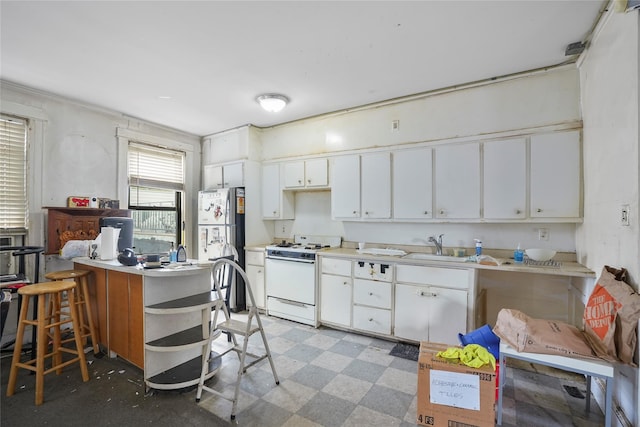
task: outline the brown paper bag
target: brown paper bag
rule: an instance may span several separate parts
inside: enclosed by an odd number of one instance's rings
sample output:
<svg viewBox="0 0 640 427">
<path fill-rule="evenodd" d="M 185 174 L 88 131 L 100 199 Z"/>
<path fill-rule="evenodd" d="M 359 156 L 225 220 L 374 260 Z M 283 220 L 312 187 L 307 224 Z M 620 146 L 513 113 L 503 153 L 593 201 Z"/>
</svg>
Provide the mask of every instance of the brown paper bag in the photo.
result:
<svg viewBox="0 0 640 427">
<path fill-rule="evenodd" d="M 583 318 L 586 338 L 596 354 L 603 358 L 617 360 L 635 366 L 634 359 L 637 343 L 637 325 L 640 318 L 640 295 L 634 291 L 632 287 L 627 284 L 627 269 L 617 269 L 605 266 L 586 304 Z"/>
<path fill-rule="evenodd" d="M 525 352 L 596 358 L 590 347 L 579 329 L 566 323 L 558 321 L 532 318 L 517 310 L 511 309 L 500 309 L 493 332 L 519 352 Z"/>
</svg>

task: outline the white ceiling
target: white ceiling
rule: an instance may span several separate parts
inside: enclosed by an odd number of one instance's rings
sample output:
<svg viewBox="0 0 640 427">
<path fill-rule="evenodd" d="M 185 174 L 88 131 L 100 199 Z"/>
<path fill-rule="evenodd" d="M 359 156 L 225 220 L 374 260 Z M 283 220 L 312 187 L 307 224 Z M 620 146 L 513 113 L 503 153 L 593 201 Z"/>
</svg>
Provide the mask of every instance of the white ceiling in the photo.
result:
<svg viewBox="0 0 640 427">
<path fill-rule="evenodd" d="M 564 56 L 567 44 L 587 40 L 607 0 L 543 1 L 302 1 L 290 2 L 262 1 L 102 1 L 4 1 L 0 1 L 0 79 L 72 98 L 197 135 L 207 135 L 246 124 L 266 126 L 465 83 L 575 61 L 576 56 Z M 257 94 L 279 92 L 292 99 L 288 107 L 278 114 L 263 112 L 255 101 Z"/>
</svg>

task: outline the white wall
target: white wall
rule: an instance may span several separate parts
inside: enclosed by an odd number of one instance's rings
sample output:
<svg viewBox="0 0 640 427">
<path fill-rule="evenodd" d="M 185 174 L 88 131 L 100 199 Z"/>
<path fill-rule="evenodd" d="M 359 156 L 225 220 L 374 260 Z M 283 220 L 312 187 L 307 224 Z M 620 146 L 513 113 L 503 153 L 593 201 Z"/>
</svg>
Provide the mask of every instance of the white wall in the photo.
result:
<svg viewBox="0 0 640 427">
<path fill-rule="evenodd" d="M 629 13 L 609 12 L 587 51 L 580 67 L 582 104 L 584 125 L 584 167 L 586 171 L 584 183 L 584 223 L 578 226 L 576 236 L 579 261 L 599 273 L 605 265 L 627 268 L 636 290 L 640 279 L 640 267 L 638 255 L 640 251 L 639 154 L 639 126 L 640 110 L 639 106 L 640 84 L 639 64 L 640 58 L 639 13 L 634 11 Z M 640 405 L 638 369 L 622 366 L 617 373 L 614 397 L 630 421 L 640 426 Z M 630 204 L 630 226 L 625 227 L 620 224 L 620 209 L 622 204 Z"/>
<path fill-rule="evenodd" d="M 31 119 L 32 130 L 29 151 L 29 216 L 30 224 L 28 245 L 45 245 L 46 211 L 43 207 L 55 207 L 66 206 L 67 196 L 96 196 L 120 200 L 120 207 L 127 208 L 128 194 L 122 194 L 122 170 L 126 171 L 126 163 L 123 164 L 115 129 L 120 128 L 137 134 L 193 146 L 194 167 L 189 168 L 186 183 L 188 189 L 198 189 L 200 180 L 200 138 L 124 116 L 118 113 L 82 104 L 57 96 L 40 92 L 2 81 L 0 87 L 1 108 L 3 113 L 13 114 Z M 195 206 L 196 197 L 188 190 L 186 197 L 187 203 Z M 187 239 L 187 247 L 195 246 L 196 230 Z M 197 207 L 191 211 L 197 213 Z"/>
<path fill-rule="evenodd" d="M 487 85 L 481 85 L 467 89 L 431 95 L 414 100 L 372 108 L 348 111 L 264 129 L 261 136 L 264 160 L 394 145 L 480 135 L 580 121 L 578 72 L 574 65 L 562 68 Z M 391 132 L 391 120 L 400 120 L 399 132 Z"/>
</svg>

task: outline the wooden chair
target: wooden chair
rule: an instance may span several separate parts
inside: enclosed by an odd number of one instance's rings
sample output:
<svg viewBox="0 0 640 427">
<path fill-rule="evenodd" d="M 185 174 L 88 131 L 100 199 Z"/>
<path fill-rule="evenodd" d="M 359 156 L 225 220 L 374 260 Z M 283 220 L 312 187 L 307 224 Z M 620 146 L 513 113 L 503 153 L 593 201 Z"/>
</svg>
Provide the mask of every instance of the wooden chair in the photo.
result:
<svg viewBox="0 0 640 427">
<path fill-rule="evenodd" d="M 218 295 L 218 302 L 216 306 L 209 336 L 209 342 L 203 352 L 202 370 L 196 397 L 196 402 L 200 401 L 203 390 L 207 391 L 232 402 L 231 419 L 235 419 L 240 388 L 240 382 L 247 369 L 267 358 L 270 364 L 276 385 L 278 385 L 279 381 L 259 313 L 256 306 L 247 275 L 241 267 L 232 260 L 225 258 L 219 258 L 213 265 L 214 288 Z M 232 397 L 204 385 L 205 376 L 209 363 L 212 358 L 223 356 L 232 351 L 236 352 L 240 361 L 237 374 L 234 392 Z M 251 304 L 246 322 L 229 318 L 229 312 L 222 293 L 225 288 L 224 284 L 219 281 L 226 277 L 236 277 L 236 271 L 239 275 L 245 287 L 246 292 Z M 211 352 L 211 343 L 221 332 L 230 334 L 233 345 L 221 354 L 215 354 Z M 265 351 L 263 355 L 256 355 L 247 351 L 249 339 L 254 333 L 260 333 Z M 221 311 L 225 321 L 218 323 L 218 317 Z M 238 343 L 237 336 L 243 337 L 242 343 Z M 247 355 L 253 360 L 247 364 Z"/>
<path fill-rule="evenodd" d="M 54 371 L 58 374 L 62 374 L 62 368 L 78 361 L 84 383 L 89 380 L 88 370 L 80 335 L 75 333 L 75 348 L 62 347 L 60 326 L 71 321 L 74 330 L 81 330 L 77 317 L 77 309 L 75 298 L 76 283 L 72 281 L 56 281 L 39 283 L 19 288 L 18 293 L 25 299 L 20 311 L 18 327 L 7 389 L 7 396 L 13 396 L 17 379 L 18 368 L 23 368 L 35 372 L 36 376 L 35 399 L 36 406 L 42 404 L 44 399 L 44 375 Z M 27 325 L 32 325 L 37 331 L 37 344 L 36 357 L 26 362 L 20 362 L 24 331 Z M 31 297 L 37 298 L 37 317 L 32 320 L 27 319 L 29 301 Z M 65 291 L 69 302 L 68 318 L 65 317 L 67 313 L 61 310 L 61 302 Z M 47 330 L 54 328 L 52 351 L 48 354 Z M 47 316 L 47 299 L 53 300 L 54 311 Z M 63 362 L 62 353 L 72 354 L 76 356 Z M 48 358 L 52 359 L 51 368 L 45 369 L 45 363 Z"/>
<path fill-rule="evenodd" d="M 45 278 L 53 281 L 74 280 L 77 284 L 76 304 L 80 329 L 74 329 L 74 334 L 78 333 L 85 344 L 87 338 L 90 337 L 94 352 L 97 356 L 100 352 L 99 343 L 95 326 L 93 320 L 93 316 L 91 306 L 89 299 L 88 284 L 88 277 L 92 272 L 85 270 L 65 270 L 52 272 L 45 274 Z M 62 301 L 62 307 L 69 305 L 65 298 Z"/>
</svg>

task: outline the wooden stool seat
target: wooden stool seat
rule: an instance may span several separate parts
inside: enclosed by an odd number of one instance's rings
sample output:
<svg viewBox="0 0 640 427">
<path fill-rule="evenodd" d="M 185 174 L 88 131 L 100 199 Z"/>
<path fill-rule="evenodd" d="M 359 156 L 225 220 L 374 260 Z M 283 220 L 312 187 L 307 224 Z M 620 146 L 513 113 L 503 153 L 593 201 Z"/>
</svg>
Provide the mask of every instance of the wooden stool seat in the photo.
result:
<svg viewBox="0 0 640 427">
<path fill-rule="evenodd" d="M 74 280 L 77 284 L 77 288 L 76 303 L 78 307 L 78 318 L 80 326 L 78 330 L 84 344 L 86 337 L 91 337 L 91 341 L 95 355 L 99 354 L 100 350 L 89 297 L 88 286 L 88 276 L 92 273 L 87 270 L 63 270 L 46 273 L 45 278 L 53 281 Z M 65 302 L 63 299 L 63 307 Z"/>
<path fill-rule="evenodd" d="M 79 362 L 84 383 L 89 380 L 88 370 L 80 335 L 75 333 L 75 349 L 63 347 L 61 343 L 60 325 L 70 322 L 69 319 L 63 318 L 60 308 L 62 297 L 65 292 L 69 303 L 69 316 L 74 330 L 80 330 L 77 315 L 77 307 L 75 299 L 77 286 L 74 281 L 56 281 L 33 284 L 21 288 L 17 291 L 24 299 L 20 313 L 18 327 L 7 389 L 7 396 L 12 396 L 15 390 L 18 368 L 23 368 L 35 372 L 36 376 L 35 399 L 36 406 L 42 404 L 44 399 L 44 375 L 54 371 L 58 374 L 62 374 L 62 368 L 75 362 Z M 27 325 L 31 325 L 37 329 L 37 347 L 35 359 L 24 362 L 20 361 L 24 331 Z M 37 297 L 37 317 L 32 320 L 27 319 L 29 301 L 31 297 Z M 52 351 L 46 354 L 48 347 L 47 333 L 48 329 L 54 329 Z M 50 315 L 46 314 L 47 300 L 53 301 L 54 309 Z M 76 356 L 69 360 L 62 361 L 62 352 Z M 51 357 L 51 368 L 45 369 L 45 361 Z"/>
</svg>

